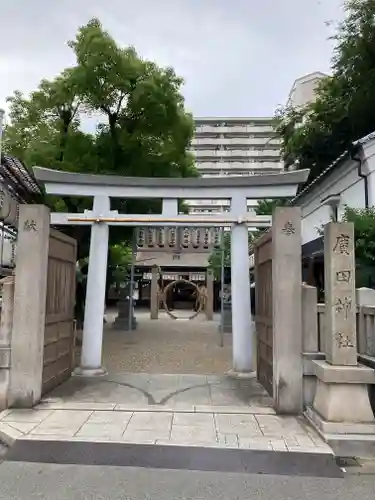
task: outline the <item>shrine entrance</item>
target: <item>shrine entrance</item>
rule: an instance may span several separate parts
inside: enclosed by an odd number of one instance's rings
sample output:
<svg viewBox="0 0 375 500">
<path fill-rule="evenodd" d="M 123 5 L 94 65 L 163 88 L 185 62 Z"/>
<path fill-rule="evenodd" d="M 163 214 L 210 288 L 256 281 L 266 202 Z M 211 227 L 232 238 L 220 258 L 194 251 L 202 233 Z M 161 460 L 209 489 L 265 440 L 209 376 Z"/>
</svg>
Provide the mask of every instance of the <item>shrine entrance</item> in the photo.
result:
<svg viewBox="0 0 375 500">
<path fill-rule="evenodd" d="M 180 317 L 186 318 L 199 310 L 209 322 L 213 320 L 214 302 L 214 278 L 208 266 L 209 257 L 213 251 L 221 248 L 221 227 L 191 227 L 185 228 L 169 226 L 165 227 L 145 227 L 136 229 L 136 256 L 133 260 L 136 270 L 134 274 L 141 277 L 136 285 L 141 292 L 138 304 L 140 308 L 148 307 L 151 319 L 159 319 L 159 313 L 164 314 L 173 319 Z M 141 272 L 144 268 L 148 272 Z"/>
<path fill-rule="evenodd" d="M 232 321 L 231 346 L 233 374 L 249 376 L 254 371 L 253 350 L 255 335 L 251 319 L 250 288 L 248 236 L 249 228 L 266 228 L 271 226 L 272 217 L 268 216 L 256 216 L 247 212 L 247 199 L 288 198 L 295 196 L 299 184 L 306 181 L 309 171 L 296 171 L 277 174 L 248 177 L 180 179 L 140 178 L 77 174 L 36 167 L 34 171 L 36 178 L 43 182 L 47 193 L 68 196 L 85 196 L 93 198 L 93 208 L 81 214 L 63 213 L 51 213 L 51 225 L 91 225 L 91 235 L 80 373 L 89 377 L 105 373 L 102 363 L 104 303 L 105 299 L 109 225 L 138 227 L 181 228 L 221 228 L 226 227 L 231 229 L 231 299 Z M 230 203 L 230 213 L 215 215 L 183 215 L 178 213 L 178 201 L 198 198 L 203 199 L 227 199 Z M 110 197 L 123 198 L 162 199 L 162 214 L 122 214 L 110 209 Z M 278 264 L 272 278 L 277 284 L 278 289 L 281 285 Z M 154 276 L 151 286 L 157 288 L 158 266 L 151 268 Z M 290 304 L 282 300 L 284 314 L 290 315 Z"/>
</svg>

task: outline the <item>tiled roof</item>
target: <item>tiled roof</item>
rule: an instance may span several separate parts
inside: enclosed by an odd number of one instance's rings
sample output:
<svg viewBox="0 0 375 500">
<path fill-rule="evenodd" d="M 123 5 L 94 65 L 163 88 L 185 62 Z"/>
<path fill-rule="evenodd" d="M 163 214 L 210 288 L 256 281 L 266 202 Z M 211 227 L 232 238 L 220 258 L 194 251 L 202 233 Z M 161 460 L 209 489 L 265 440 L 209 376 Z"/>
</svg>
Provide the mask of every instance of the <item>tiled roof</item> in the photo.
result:
<svg viewBox="0 0 375 500">
<path fill-rule="evenodd" d="M 349 157 L 350 151 L 349 149 L 345 151 L 315 178 L 309 183 L 292 199 L 290 203 L 293 204 L 302 196 L 309 191 L 318 183 L 322 180 L 322 178 L 332 171 L 340 164 Z M 358 146 L 362 146 L 371 140 L 375 139 L 375 131 L 366 136 L 352 143 L 352 147 Z"/>
<path fill-rule="evenodd" d="M 2 154 L 1 156 L 0 169 L 0 183 L 5 186 L 15 199 L 21 203 L 37 201 L 42 195 L 42 191 L 32 172 L 28 171 L 25 165 L 18 159 L 10 155 Z"/>
</svg>

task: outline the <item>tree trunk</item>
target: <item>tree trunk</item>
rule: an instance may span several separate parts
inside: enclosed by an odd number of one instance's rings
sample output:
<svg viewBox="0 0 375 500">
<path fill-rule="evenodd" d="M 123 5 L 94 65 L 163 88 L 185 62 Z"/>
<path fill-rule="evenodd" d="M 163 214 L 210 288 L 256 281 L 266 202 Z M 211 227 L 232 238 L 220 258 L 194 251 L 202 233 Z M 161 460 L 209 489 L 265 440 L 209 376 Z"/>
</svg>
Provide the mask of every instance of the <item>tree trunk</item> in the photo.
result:
<svg viewBox="0 0 375 500">
<path fill-rule="evenodd" d="M 116 170 L 117 165 L 118 153 L 118 142 L 116 126 L 117 122 L 117 114 L 109 114 L 108 116 L 112 147 L 112 162 L 113 170 Z"/>
</svg>

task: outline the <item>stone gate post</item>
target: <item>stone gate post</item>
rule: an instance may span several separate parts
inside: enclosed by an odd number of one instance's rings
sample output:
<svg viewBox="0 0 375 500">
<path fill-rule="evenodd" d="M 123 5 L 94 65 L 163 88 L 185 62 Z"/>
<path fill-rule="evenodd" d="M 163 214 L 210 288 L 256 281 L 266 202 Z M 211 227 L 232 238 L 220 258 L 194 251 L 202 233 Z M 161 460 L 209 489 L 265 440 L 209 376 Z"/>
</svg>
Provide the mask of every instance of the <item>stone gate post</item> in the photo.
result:
<svg viewBox="0 0 375 500">
<path fill-rule="evenodd" d="M 296 207 L 284 207 L 275 209 L 272 222 L 272 243 L 273 251 L 272 266 L 273 358 L 273 389 L 274 407 L 278 413 L 298 414 L 303 412 L 303 380 L 302 357 L 302 293 L 301 284 L 302 280 L 301 257 L 301 209 Z"/>
<path fill-rule="evenodd" d="M 20 205 L 18 237 L 17 243 L 13 326 L 11 344 L 11 366 L 10 385 L 8 399 L 9 406 L 26 407 L 32 407 L 41 399 L 43 363 L 46 310 L 47 277 L 50 225 L 50 210 L 44 205 Z"/>
</svg>

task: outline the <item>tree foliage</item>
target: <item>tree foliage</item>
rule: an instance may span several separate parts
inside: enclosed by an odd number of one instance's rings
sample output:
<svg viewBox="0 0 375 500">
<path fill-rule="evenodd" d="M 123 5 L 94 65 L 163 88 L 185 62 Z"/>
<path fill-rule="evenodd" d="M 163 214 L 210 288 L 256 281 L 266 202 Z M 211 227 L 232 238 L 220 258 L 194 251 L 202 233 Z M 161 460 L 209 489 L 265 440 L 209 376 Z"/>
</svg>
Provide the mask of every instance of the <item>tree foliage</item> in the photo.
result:
<svg viewBox="0 0 375 500">
<path fill-rule="evenodd" d="M 224 232 L 222 240 L 221 247 L 213 250 L 208 260 L 210 269 L 211 269 L 216 279 L 220 279 L 222 263 L 224 258 L 224 267 L 226 268 L 231 266 L 231 255 L 230 232 Z M 259 200 L 255 206 L 254 209 L 256 215 L 272 215 L 276 207 L 284 206 L 289 202 L 285 199 L 266 199 L 262 200 Z M 249 232 L 248 239 L 249 253 L 251 253 L 251 247 L 254 242 L 264 231 L 264 229 L 258 229 L 255 231 Z"/>
<path fill-rule="evenodd" d="M 353 222 L 354 226 L 355 242 L 355 250 L 357 274 L 357 287 L 364 286 L 373 286 L 375 283 L 375 208 L 357 209 L 346 206 L 342 221 Z"/>
<path fill-rule="evenodd" d="M 66 171 L 152 177 L 179 177 L 198 176 L 192 156 L 188 150 L 194 129 L 191 115 L 185 111 L 183 98 L 180 92 L 182 81 L 171 68 L 160 68 L 155 63 L 142 59 L 133 47 L 121 47 L 102 27 L 98 19 L 93 19 L 78 30 L 76 38 L 68 43 L 76 57 L 76 65 L 65 70 L 53 80 L 42 80 L 38 88 L 27 97 L 17 90 L 8 98 L 10 123 L 6 128 L 4 136 L 4 150 L 19 158 L 30 168 L 35 165 Z M 160 202 L 148 200 L 113 200 L 111 208 L 130 213 L 149 213 L 160 208 Z M 91 207 L 91 200 L 82 198 L 78 199 L 50 197 L 48 201 L 54 210 L 78 212 Z M 88 230 L 80 226 L 70 229 L 70 233 L 79 240 L 80 257 L 87 255 Z M 121 243 L 131 238 L 129 232 L 115 227 L 110 233 L 112 243 Z M 100 122 L 96 127 L 91 126 L 93 118 Z"/>
<path fill-rule="evenodd" d="M 223 265 L 225 269 L 231 267 L 231 232 L 223 232 L 220 248 L 215 248 L 211 253 L 208 260 L 209 266 L 213 274 L 216 279 L 221 279 L 221 269 Z M 250 232 L 248 234 L 248 245 L 249 251 L 254 238 L 254 233 Z"/>
<path fill-rule="evenodd" d="M 287 205 L 289 200 L 285 199 L 265 199 L 263 200 L 259 200 L 254 208 L 255 214 L 258 215 L 272 215 L 274 211 L 277 207 L 281 207 Z"/>
<path fill-rule="evenodd" d="M 208 259 L 209 268 L 210 268 L 215 278 L 220 280 L 221 276 L 221 271 L 222 267 L 227 268 L 231 266 L 231 241 L 230 232 L 223 232 L 222 235 L 220 248 L 215 248 L 211 253 Z"/>
<path fill-rule="evenodd" d="M 335 46 L 332 62 L 332 76 L 323 79 L 317 89 L 315 102 L 309 104 L 303 108 L 295 109 L 289 106 L 277 111 L 277 128 L 283 139 L 283 155 L 287 165 L 295 164 L 299 168 L 311 168 L 310 180 L 318 175 L 344 151 L 350 147 L 353 142 L 375 130 L 375 120 L 373 111 L 375 104 L 375 4 L 374 0 L 345 0 L 345 19 L 339 24 L 334 38 Z"/>
</svg>

